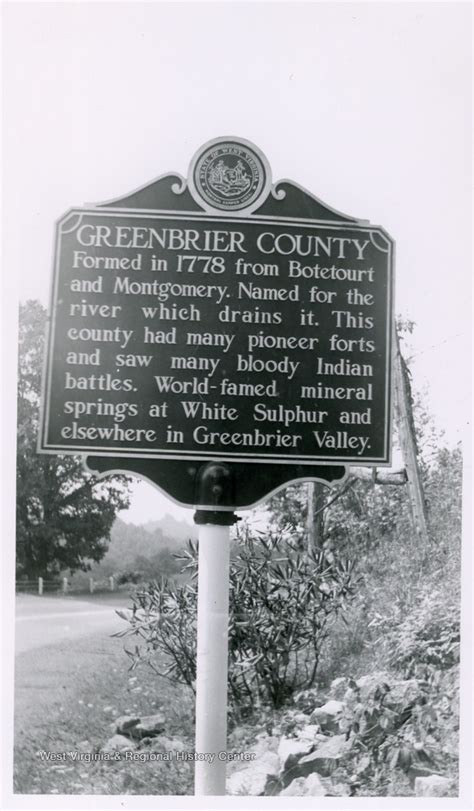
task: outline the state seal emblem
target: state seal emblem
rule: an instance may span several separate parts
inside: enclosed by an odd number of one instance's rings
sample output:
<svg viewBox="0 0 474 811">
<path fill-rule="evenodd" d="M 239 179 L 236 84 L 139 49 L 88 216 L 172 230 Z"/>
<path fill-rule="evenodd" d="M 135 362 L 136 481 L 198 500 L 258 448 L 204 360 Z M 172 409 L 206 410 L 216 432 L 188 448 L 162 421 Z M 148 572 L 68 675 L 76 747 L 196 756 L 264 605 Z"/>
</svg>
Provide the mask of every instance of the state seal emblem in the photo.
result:
<svg viewBox="0 0 474 811">
<path fill-rule="evenodd" d="M 196 201 L 210 211 L 249 213 L 260 205 L 269 190 L 271 180 L 269 166 L 264 156 L 254 145 L 241 139 L 221 138 L 208 143 L 198 151 L 191 163 L 189 175 L 189 187 Z"/>
</svg>

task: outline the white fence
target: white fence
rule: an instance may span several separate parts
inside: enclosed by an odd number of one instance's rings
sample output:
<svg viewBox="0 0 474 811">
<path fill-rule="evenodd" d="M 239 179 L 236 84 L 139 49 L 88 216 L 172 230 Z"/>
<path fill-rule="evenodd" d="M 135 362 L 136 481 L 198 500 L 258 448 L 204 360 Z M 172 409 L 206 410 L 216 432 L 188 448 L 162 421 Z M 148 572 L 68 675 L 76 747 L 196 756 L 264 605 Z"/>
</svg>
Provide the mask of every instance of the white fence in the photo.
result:
<svg viewBox="0 0 474 811">
<path fill-rule="evenodd" d="M 83 586 L 72 586 L 68 578 L 64 577 L 60 579 L 52 580 L 47 580 L 41 577 L 34 580 L 22 580 L 16 581 L 16 589 L 17 593 L 34 593 L 39 595 L 64 593 L 62 594 L 81 593 L 92 593 L 100 591 L 114 591 L 118 588 L 114 576 L 100 580 L 95 580 L 89 577 L 88 588 Z"/>
</svg>

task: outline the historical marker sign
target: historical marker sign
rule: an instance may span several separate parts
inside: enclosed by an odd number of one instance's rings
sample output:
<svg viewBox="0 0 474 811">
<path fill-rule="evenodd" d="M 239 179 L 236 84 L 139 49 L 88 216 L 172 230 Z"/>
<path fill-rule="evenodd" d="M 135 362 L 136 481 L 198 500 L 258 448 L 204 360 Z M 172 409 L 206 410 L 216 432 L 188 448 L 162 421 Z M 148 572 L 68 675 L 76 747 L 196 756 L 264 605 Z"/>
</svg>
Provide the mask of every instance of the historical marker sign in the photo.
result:
<svg viewBox="0 0 474 811">
<path fill-rule="evenodd" d="M 390 461 L 390 381 L 393 242 L 383 229 L 338 214 L 314 200 L 325 217 L 308 217 L 308 205 L 283 215 L 273 214 L 286 191 L 271 190 L 270 171 L 264 155 L 245 141 L 219 139 L 201 150 L 191 163 L 185 211 L 152 206 L 146 190 L 120 202 L 94 208 L 72 209 L 58 224 L 40 451 L 190 460 L 217 459 L 240 462 L 384 465 Z M 287 181 L 287 197 L 297 193 L 307 201 L 314 199 Z M 171 187 L 177 199 L 185 192 L 184 184 Z"/>
</svg>

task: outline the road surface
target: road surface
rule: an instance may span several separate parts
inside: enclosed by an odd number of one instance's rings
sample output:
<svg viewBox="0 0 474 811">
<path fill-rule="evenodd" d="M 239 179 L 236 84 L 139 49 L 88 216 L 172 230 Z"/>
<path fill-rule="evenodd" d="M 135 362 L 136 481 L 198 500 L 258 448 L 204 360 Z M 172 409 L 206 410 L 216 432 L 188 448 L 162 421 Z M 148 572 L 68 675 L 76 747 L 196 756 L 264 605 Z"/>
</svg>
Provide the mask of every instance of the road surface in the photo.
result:
<svg viewBox="0 0 474 811">
<path fill-rule="evenodd" d="M 116 615 L 116 610 L 120 605 L 120 601 L 111 605 L 70 598 L 50 597 L 20 594 L 16 596 L 15 653 L 18 654 L 32 649 L 91 634 L 100 633 L 108 636 L 127 627 L 127 623 Z M 124 596 L 124 604 L 128 601 Z"/>
</svg>

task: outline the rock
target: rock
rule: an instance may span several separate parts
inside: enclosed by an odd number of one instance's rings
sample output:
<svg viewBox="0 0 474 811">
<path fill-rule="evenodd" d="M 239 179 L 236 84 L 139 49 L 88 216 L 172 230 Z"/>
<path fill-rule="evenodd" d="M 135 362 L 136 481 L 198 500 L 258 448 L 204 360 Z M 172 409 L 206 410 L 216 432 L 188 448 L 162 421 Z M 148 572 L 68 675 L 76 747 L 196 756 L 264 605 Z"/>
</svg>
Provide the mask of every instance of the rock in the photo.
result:
<svg viewBox="0 0 474 811">
<path fill-rule="evenodd" d="M 146 737 L 154 737 L 165 731 L 165 718 L 163 714 L 158 713 L 156 714 L 142 717 L 136 725 L 127 729 L 126 734 L 130 735 L 133 738 L 140 739 Z"/>
<path fill-rule="evenodd" d="M 349 752 L 352 744 L 351 739 L 347 740 L 345 735 L 337 735 L 327 738 L 327 742 L 322 742 L 315 750 L 299 759 L 297 766 L 298 776 L 308 776 L 311 772 L 316 772 L 325 777 L 329 776 L 337 766 L 340 759 Z"/>
<path fill-rule="evenodd" d="M 158 740 L 155 738 L 151 737 L 147 736 L 149 737 L 142 738 L 138 743 L 139 748 L 143 749 L 149 746 L 154 742 L 152 741 Z"/>
<path fill-rule="evenodd" d="M 355 682 L 351 682 L 354 686 L 348 685 L 344 693 L 343 698 L 344 703 L 348 709 L 353 710 L 360 701 L 360 692 Z"/>
<path fill-rule="evenodd" d="M 238 746 L 243 744 L 250 739 L 253 735 L 253 731 L 252 727 L 248 726 L 236 726 L 228 736 L 228 742 L 229 746 L 237 748 Z"/>
<path fill-rule="evenodd" d="M 314 743 L 321 739 L 325 738 L 326 736 L 321 735 L 321 727 L 317 724 L 306 724 L 302 729 L 298 731 L 297 739 L 303 741 L 310 741 Z"/>
<path fill-rule="evenodd" d="M 444 797 L 448 796 L 451 788 L 451 781 L 447 778 L 433 773 L 432 775 L 424 777 L 416 777 L 414 787 L 416 796 L 423 797 Z"/>
<path fill-rule="evenodd" d="M 300 777 L 293 780 L 288 787 L 284 789 L 280 792 L 280 796 L 326 796 L 326 791 L 317 774 L 313 773 L 306 777 Z"/>
<path fill-rule="evenodd" d="M 123 735 L 115 734 L 104 744 L 101 750 L 102 752 L 125 751 L 133 751 L 136 747 L 134 743 L 128 738 Z"/>
<path fill-rule="evenodd" d="M 127 715 L 118 718 L 113 722 L 112 726 L 116 733 L 121 734 L 128 734 L 128 730 L 135 726 L 140 720 L 140 718 Z"/>
<path fill-rule="evenodd" d="M 228 778 L 235 772 L 249 769 L 256 766 L 257 770 L 265 771 L 268 774 L 278 775 L 280 763 L 278 756 L 275 752 L 268 751 L 264 752 L 261 756 L 255 759 L 249 760 L 231 759 L 232 751 L 228 750 L 228 759 L 226 765 L 226 773 Z M 254 754 L 249 750 L 248 754 Z"/>
<path fill-rule="evenodd" d="M 316 708 L 312 713 L 309 720 L 311 725 L 315 724 L 319 725 L 321 729 L 326 728 L 328 724 L 332 723 L 334 719 L 329 716 L 320 708 Z"/>
<path fill-rule="evenodd" d="M 255 754 L 257 759 L 269 752 L 277 754 L 279 743 L 279 738 L 276 736 L 272 736 L 265 733 L 261 733 L 256 736 L 256 742 L 248 751 Z"/>
<path fill-rule="evenodd" d="M 293 738 L 288 738 L 283 736 L 280 741 L 278 748 L 278 756 L 281 767 L 281 771 L 285 771 L 292 767 L 297 762 L 301 756 L 308 754 L 311 750 L 313 746 L 313 742 L 307 739 Z"/>
<path fill-rule="evenodd" d="M 384 683 L 390 685 L 393 679 L 393 677 L 386 671 L 376 671 L 373 673 L 362 677 L 357 680 L 357 685 L 360 691 L 360 702 L 365 703 L 371 694 L 376 688 L 379 685 Z"/>
<path fill-rule="evenodd" d="M 310 720 L 311 724 L 318 723 L 323 732 L 339 732 L 339 719 L 344 711 L 345 706 L 342 702 L 334 700 L 329 700 L 323 705 L 315 709 L 311 715 Z"/>
<path fill-rule="evenodd" d="M 420 777 L 430 777 L 433 773 L 433 766 L 425 766 L 418 764 L 408 766 L 406 773 L 410 780 L 412 785 L 414 785 L 415 780 Z"/>
<path fill-rule="evenodd" d="M 261 733 L 257 738 L 256 743 L 252 746 L 229 746 L 227 751 L 244 751 L 249 754 L 255 756 L 254 760 L 245 761 L 229 759 L 226 765 L 226 773 L 228 778 L 235 772 L 248 768 L 253 764 L 257 763 L 261 765 L 265 763 L 268 767 L 268 771 L 277 774 L 279 770 L 280 761 L 276 751 L 278 747 L 278 738 Z"/>
<path fill-rule="evenodd" d="M 139 740 L 149 737 L 155 737 L 165 731 L 165 717 L 161 712 L 153 715 L 147 716 L 140 718 L 127 715 L 117 718 L 112 725 L 116 733 L 127 736 L 135 740 Z"/>
<path fill-rule="evenodd" d="M 282 734 L 286 736 L 290 736 L 305 723 L 309 722 L 309 717 L 307 714 L 293 710 L 287 710 L 280 719 L 279 728 Z"/>
<path fill-rule="evenodd" d="M 279 771 L 280 763 L 279 757 L 277 753 L 272 751 L 268 751 L 263 753 L 261 757 L 250 763 L 252 764 L 264 767 L 267 769 L 268 774 L 272 774 L 277 775 Z"/>
<path fill-rule="evenodd" d="M 298 725 L 302 725 L 307 724 L 308 720 L 308 716 L 306 713 L 300 712 L 295 714 L 294 719 L 295 723 Z"/>
<path fill-rule="evenodd" d="M 279 763 L 278 757 L 273 753 L 267 752 L 263 757 L 250 763 L 245 769 L 235 772 L 227 779 L 226 784 L 227 793 L 231 795 L 261 796 L 267 792 L 271 793 L 275 793 L 273 790 L 277 783 L 277 774 Z"/>
<path fill-rule="evenodd" d="M 343 797 L 350 796 L 350 787 L 345 783 L 335 782 L 334 777 L 329 778 L 327 777 L 318 776 L 321 784 L 325 790 L 326 796 L 331 797 Z"/>
<path fill-rule="evenodd" d="M 332 681 L 330 687 L 330 691 L 331 697 L 339 700 L 343 698 L 347 688 L 349 680 L 345 677 L 338 677 Z"/>
<path fill-rule="evenodd" d="M 145 744 L 150 751 L 159 752 L 169 752 L 184 751 L 189 748 L 179 739 L 172 737 L 171 738 L 164 735 L 158 735 L 160 736 L 144 738 L 140 742 L 140 748 Z"/>
<path fill-rule="evenodd" d="M 338 714 L 344 711 L 344 703 L 340 701 L 332 699 L 328 701 L 323 705 L 319 708 L 329 714 L 334 715 Z"/>
</svg>

